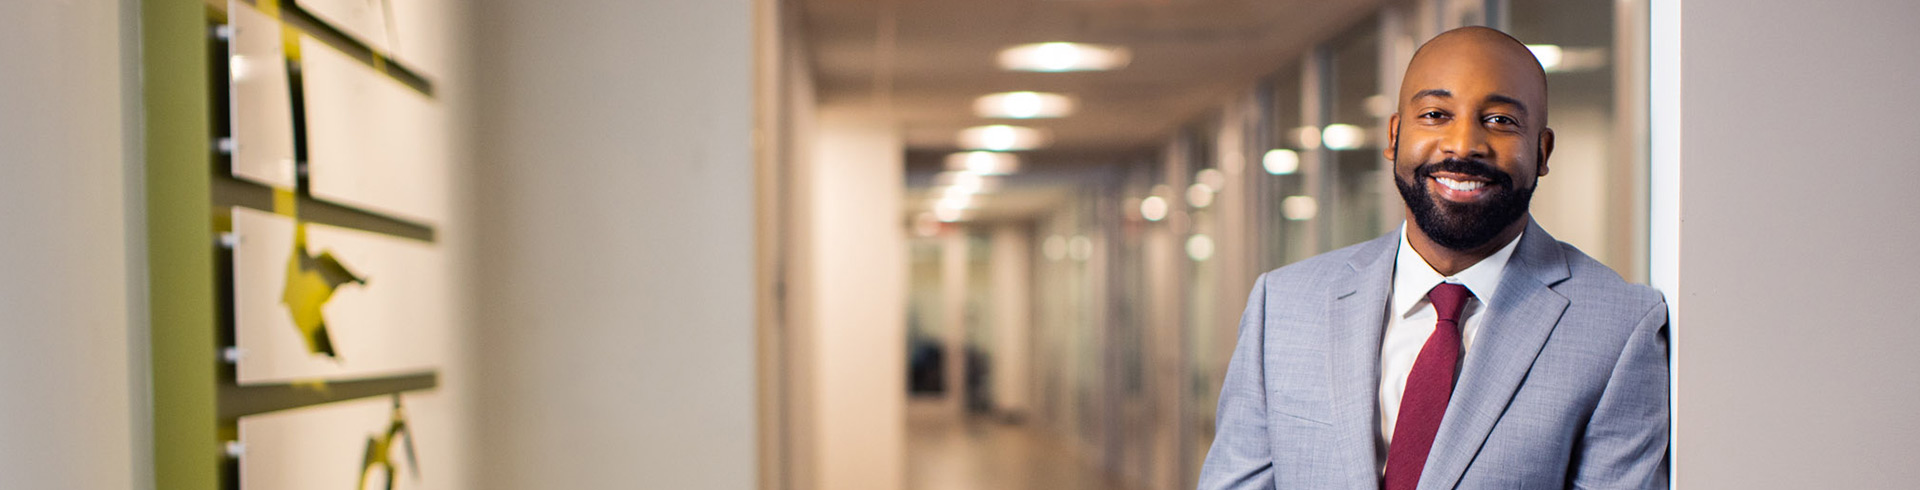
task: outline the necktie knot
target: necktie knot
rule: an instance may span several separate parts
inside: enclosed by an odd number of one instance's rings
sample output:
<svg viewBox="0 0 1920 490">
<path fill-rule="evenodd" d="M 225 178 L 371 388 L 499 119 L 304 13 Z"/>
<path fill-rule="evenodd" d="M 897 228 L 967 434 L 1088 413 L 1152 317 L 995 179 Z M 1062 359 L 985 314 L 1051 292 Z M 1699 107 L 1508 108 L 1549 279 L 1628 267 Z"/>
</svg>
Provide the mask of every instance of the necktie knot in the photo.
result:
<svg viewBox="0 0 1920 490">
<path fill-rule="evenodd" d="M 1430 291 L 1427 296 L 1434 306 L 1439 321 L 1458 321 L 1467 299 L 1473 296 L 1471 292 L 1463 285 L 1452 283 L 1441 283 Z"/>
</svg>

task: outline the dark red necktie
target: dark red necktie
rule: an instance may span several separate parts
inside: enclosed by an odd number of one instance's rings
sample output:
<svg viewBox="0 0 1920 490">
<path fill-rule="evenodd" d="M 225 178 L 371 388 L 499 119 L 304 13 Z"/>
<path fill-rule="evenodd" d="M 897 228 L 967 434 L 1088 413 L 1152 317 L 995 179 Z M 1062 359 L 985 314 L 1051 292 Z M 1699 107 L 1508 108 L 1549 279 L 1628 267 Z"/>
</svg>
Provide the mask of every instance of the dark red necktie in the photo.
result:
<svg viewBox="0 0 1920 490">
<path fill-rule="evenodd" d="M 1450 398 L 1462 345 L 1459 318 L 1470 292 L 1462 285 L 1442 282 L 1427 294 L 1438 316 L 1434 331 L 1422 348 L 1409 374 L 1403 393 L 1386 463 L 1383 486 L 1385 490 L 1412 490 L 1416 488 Z"/>
</svg>

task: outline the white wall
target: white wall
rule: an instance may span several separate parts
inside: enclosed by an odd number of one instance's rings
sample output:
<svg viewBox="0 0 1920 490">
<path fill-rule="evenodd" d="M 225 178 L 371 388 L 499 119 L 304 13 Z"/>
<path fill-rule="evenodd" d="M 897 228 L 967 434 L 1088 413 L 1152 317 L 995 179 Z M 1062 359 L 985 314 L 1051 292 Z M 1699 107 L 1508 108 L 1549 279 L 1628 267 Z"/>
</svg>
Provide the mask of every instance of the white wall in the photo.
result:
<svg viewBox="0 0 1920 490">
<path fill-rule="evenodd" d="M 478 327 L 480 483 L 483 488 L 645 488 L 748 489 L 757 485 L 754 334 L 752 16 L 748 0 L 674 0 L 639 2 L 539 2 L 484 0 L 476 3 L 473 78 L 478 81 L 477 262 Z"/>
<path fill-rule="evenodd" d="M 1920 94 L 1912 82 L 1920 78 L 1919 35 L 1920 3 L 1905 1 L 1686 0 L 1683 5 L 1654 6 L 1656 170 L 1656 223 L 1675 216 L 1660 194 L 1678 198 L 1676 236 L 1656 233 L 1655 249 L 1678 247 L 1673 263 L 1656 259 L 1656 281 L 1676 283 L 1677 321 L 1676 478 L 1680 489 L 1910 488 L 1920 477 L 1913 444 L 1920 430 L 1920 329 L 1912 310 L 1920 291 L 1920 262 L 1910 259 L 1920 240 L 1920 162 L 1912 147 L 1920 138 Z M 1661 102 L 1675 78 L 1678 107 Z"/>
<path fill-rule="evenodd" d="M 1026 224 L 1003 224 L 993 228 L 990 237 L 990 279 L 992 286 L 992 365 L 989 371 L 995 408 L 1003 413 L 1017 417 L 1026 415 L 1031 407 L 1030 397 L 1033 374 L 1030 367 L 1032 335 L 1031 321 L 1033 276 L 1030 266 L 1030 258 L 1036 249 Z"/>
<path fill-rule="evenodd" d="M 906 325 L 906 256 L 902 209 L 904 154 L 901 136 L 887 118 L 850 111 L 822 111 L 815 130 L 814 152 L 799 185 L 807 188 L 802 220 L 808 245 L 799 260 L 808 262 L 808 273 L 796 282 L 808 302 L 812 383 L 810 421 L 817 480 L 805 488 L 840 490 L 885 490 L 902 488 L 905 482 Z"/>
<path fill-rule="evenodd" d="M 0 357 L 0 429 L 0 487 L 50 489 L 147 488 L 146 362 L 144 260 L 141 198 L 144 182 L 135 148 L 127 141 L 138 129 L 126 123 L 139 115 L 132 42 L 133 9 L 114 1 L 72 2 L 0 1 L 0 110 L 0 228 Z"/>
</svg>

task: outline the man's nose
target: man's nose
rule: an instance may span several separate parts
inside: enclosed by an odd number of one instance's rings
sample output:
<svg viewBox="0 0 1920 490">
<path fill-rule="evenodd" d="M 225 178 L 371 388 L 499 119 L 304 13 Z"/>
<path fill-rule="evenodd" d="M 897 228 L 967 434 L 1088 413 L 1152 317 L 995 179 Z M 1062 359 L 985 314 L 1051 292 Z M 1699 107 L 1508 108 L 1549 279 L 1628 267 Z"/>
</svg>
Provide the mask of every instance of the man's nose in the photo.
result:
<svg viewBox="0 0 1920 490">
<path fill-rule="evenodd" d="M 1487 159 L 1491 149 L 1488 145 L 1486 131 L 1478 124 L 1467 122 L 1463 124 L 1454 124 L 1449 126 L 1444 135 L 1441 147 L 1444 156 L 1451 158 L 1478 160 Z"/>
</svg>

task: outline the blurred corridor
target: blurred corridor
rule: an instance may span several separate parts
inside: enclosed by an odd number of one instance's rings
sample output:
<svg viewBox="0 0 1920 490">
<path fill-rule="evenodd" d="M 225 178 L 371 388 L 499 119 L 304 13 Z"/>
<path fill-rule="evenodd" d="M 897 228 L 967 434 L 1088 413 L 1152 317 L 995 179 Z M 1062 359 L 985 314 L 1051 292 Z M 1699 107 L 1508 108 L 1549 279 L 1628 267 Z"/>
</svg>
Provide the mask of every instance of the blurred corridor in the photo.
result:
<svg viewBox="0 0 1920 490">
<path fill-rule="evenodd" d="M 1920 3 L 1904 0 L 906 0 L 117 0 L 0 1 L 0 339 L 0 488 L 185 490 L 492 489 L 898 490 L 1053 489 L 1177 490 L 1193 487 L 1215 433 L 1216 402 L 1249 288 L 1258 274 L 1392 231 L 1403 223 L 1401 198 L 1389 180 L 1387 121 L 1412 51 L 1439 32 L 1466 25 L 1496 26 L 1522 41 L 1546 71 L 1556 148 L 1530 211 L 1539 225 L 1625 277 L 1664 292 L 1669 309 L 1673 476 L 1678 488 L 1909 488 L 1920 476 L 1905 434 L 1920 434 L 1920 331 L 1907 313 L 1920 263 L 1898 259 L 1920 236 L 1916 121 Z"/>
</svg>

